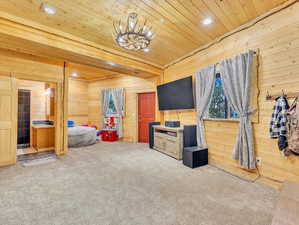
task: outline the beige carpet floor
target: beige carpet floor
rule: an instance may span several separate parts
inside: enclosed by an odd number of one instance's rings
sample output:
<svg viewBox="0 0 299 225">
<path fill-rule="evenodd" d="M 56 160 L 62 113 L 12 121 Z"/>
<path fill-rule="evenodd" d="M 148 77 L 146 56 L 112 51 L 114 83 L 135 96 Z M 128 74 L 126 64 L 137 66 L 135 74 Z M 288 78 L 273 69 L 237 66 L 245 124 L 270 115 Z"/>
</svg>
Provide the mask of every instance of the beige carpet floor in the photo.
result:
<svg viewBox="0 0 299 225">
<path fill-rule="evenodd" d="M 192 169 L 183 166 L 181 162 L 155 151 L 149 150 L 145 144 L 117 143 L 101 143 L 85 148 L 71 149 L 68 155 L 54 162 L 25 168 L 20 165 L 0 169 L 0 225 L 7 225 L 270 225 L 274 206 L 278 195 L 277 191 L 262 185 L 250 183 L 230 175 L 211 166 Z"/>
</svg>

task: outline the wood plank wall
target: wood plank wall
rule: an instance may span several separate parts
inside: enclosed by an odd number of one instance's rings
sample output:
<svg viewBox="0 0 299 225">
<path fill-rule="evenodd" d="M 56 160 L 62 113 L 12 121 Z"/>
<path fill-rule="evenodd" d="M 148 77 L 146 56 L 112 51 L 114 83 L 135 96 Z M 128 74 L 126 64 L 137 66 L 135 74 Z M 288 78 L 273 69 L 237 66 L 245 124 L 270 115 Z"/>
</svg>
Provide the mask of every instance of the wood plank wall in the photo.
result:
<svg viewBox="0 0 299 225">
<path fill-rule="evenodd" d="M 58 90 L 61 90 L 57 94 L 57 111 L 56 122 L 57 126 L 55 131 L 57 135 L 56 140 L 56 146 L 55 150 L 57 154 L 65 154 L 67 150 L 64 145 L 65 141 L 63 139 L 65 136 L 63 130 L 65 126 L 66 117 L 64 113 L 65 111 L 64 106 L 67 102 L 63 96 L 66 96 L 63 94 L 67 81 L 64 75 L 64 62 L 35 56 L 27 54 L 18 53 L 13 51 L 8 50 L 0 49 L 0 74 L 4 76 L 16 78 L 18 80 L 40 81 L 47 82 L 53 82 L 57 83 Z"/>
<path fill-rule="evenodd" d="M 101 102 L 101 90 L 108 88 L 125 88 L 126 102 L 126 110 L 124 119 L 123 123 L 124 127 L 124 141 L 137 142 L 138 138 L 137 129 L 137 93 L 147 92 L 151 92 L 156 90 L 156 86 L 161 78 L 157 77 L 145 79 L 124 75 L 120 76 L 120 77 L 103 80 L 89 83 L 88 98 L 89 96 L 89 122 L 98 126 L 102 128 L 102 124 L 101 117 L 102 119 Z M 160 117 L 157 109 L 156 112 L 156 117 L 159 121 Z"/>
<path fill-rule="evenodd" d="M 5 74 L 11 74 L 15 77 L 19 79 L 32 80 L 50 82 L 63 82 L 63 62 L 58 61 L 34 56 L 15 52 L 8 50 L 0 49 L 0 73 Z"/>
<path fill-rule="evenodd" d="M 30 90 L 31 92 L 31 121 L 34 120 L 45 120 L 46 118 L 46 102 L 45 87 L 45 83 L 43 82 L 24 80 L 17 80 L 17 88 L 19 89 L 23 89 Z"/>
<path fill-rule="evenodd" d="M 69 90 L 68 111 L 68 119 L 74 121 L 76 126 L 81 125 L 88 122 L 88 82 L 83 80 L 69 79 Z"/>
<path fill-rule="evenodd" d="M 200 68 L 217 62 L 248 50 L 249 49 L 259 49 L 259 70 L 258 79 L 260 94 L 258 101 L 259 107 L 259 123 L 254 125 L 254 139 L 257 156 L 262 158 L 262 162 L 259 170 L 261 175 L 270 178 L 280 181 L 288 180 L 299 181 L 299 157 L 294 156 L 286 158 L 281 155 L 277 147 L 277 140 L 273 140 L 269 138 L 269 122 L 271 117 L 273 102 L 265 100 L 267 90 L 272 94 L 279 94 L 283 88 L 287 92 L 299 91 L 299 77 L 298 73 L 299 67 L 299 2 L 291 7 L 280 12 L 265 19 L 248 29 L 237 33 L 223 40 L 217 44 L 190 57 L 176 64 L 171 66 L 164 71 L 164 83 L 194 74 Z M 238 165 L 232 158 L 232 152 L 235 142 L 239 123 L 233 122 L 205 121 L 205 127 L 211 162 L 222 167 L 227 167 L 242 171 Z M 179 113 L 180 119 L 184 124 L 194 124 L 196 119 L 195 111 L 183 111 Z M 164 114 L 164 119 L 177 119 L 177 112 L 168 112 Z"/>
</svg>

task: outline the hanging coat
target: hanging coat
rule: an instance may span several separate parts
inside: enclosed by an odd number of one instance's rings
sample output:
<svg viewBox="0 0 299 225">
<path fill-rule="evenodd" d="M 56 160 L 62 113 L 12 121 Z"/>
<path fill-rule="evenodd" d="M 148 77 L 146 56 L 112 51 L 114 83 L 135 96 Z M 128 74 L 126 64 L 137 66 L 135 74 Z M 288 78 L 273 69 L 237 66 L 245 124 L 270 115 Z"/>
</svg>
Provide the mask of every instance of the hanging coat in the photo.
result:
<svg viewBox="0 0 299 225">
<path fill-rule="evenodd" d="M 289 107 L 288 101 L 283 95 L 275 99 L 275 104 L 273 108 L 272 118 L 270 124 L 270 137 L 273 138 L 278 139 L 278 149 L 284 153 L 284 155 L 288 155 L 288 151 L 286 151 L 287 147 L 288 147 L 287 134 L 287 114 Z"/>
<path fill-rule="evenodd" d="M 288 127 L 288 143 L 289 145 L 288 149 L 293 153 L 297 155 L 298 154 L 299 155 L 299 112 L 299 101 L 298 96 L 293 103 L 288 111 L 287 115 Z"/>
</svg>

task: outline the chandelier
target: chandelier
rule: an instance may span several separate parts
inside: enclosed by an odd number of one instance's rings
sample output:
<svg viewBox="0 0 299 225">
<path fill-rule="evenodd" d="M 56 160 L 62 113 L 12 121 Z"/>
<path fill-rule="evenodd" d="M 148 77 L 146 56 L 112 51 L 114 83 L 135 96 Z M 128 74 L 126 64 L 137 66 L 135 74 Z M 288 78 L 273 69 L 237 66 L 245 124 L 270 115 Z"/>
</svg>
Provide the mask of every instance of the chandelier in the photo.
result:
<svg viewBox="0 0 299 225">
<path fill-rule="evenodd" d="M 150 28 L 146 26 L 146 22 L 145 20 L 144 24 L 139 25 L 138 22 L 138 14 L 134 12 L 130 13 L 127 19 L 127 23 L 125 27 L 121 24 L 121 20 L 117 23 L 113 23 L 115 33 L 114 36 L 115 40 L 119 46 L 125 49 L 130 50 L 136 50 L 134 51 L 141 50 L 148 52 L 149 50 L 149 46 L 151 42 L 154 37 L 154 35 L 153 31 L 151 27 Z"/>
</svg>

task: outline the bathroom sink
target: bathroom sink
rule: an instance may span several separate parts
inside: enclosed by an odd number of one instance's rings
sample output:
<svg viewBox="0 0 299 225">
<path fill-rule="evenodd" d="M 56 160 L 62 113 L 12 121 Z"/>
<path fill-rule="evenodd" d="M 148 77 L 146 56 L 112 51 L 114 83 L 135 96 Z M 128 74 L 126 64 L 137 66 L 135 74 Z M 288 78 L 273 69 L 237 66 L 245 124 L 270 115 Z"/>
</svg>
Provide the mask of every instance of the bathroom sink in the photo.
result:
<svg viewBox="0 0 299 225">
<path fill-rule="evenodd" d="M 34 120 L 36 121 L 32 121 L 32 125 L 36 126 L 49 125 L 54 125 L 54 121 L 46 120 Z"/>
</svg>

